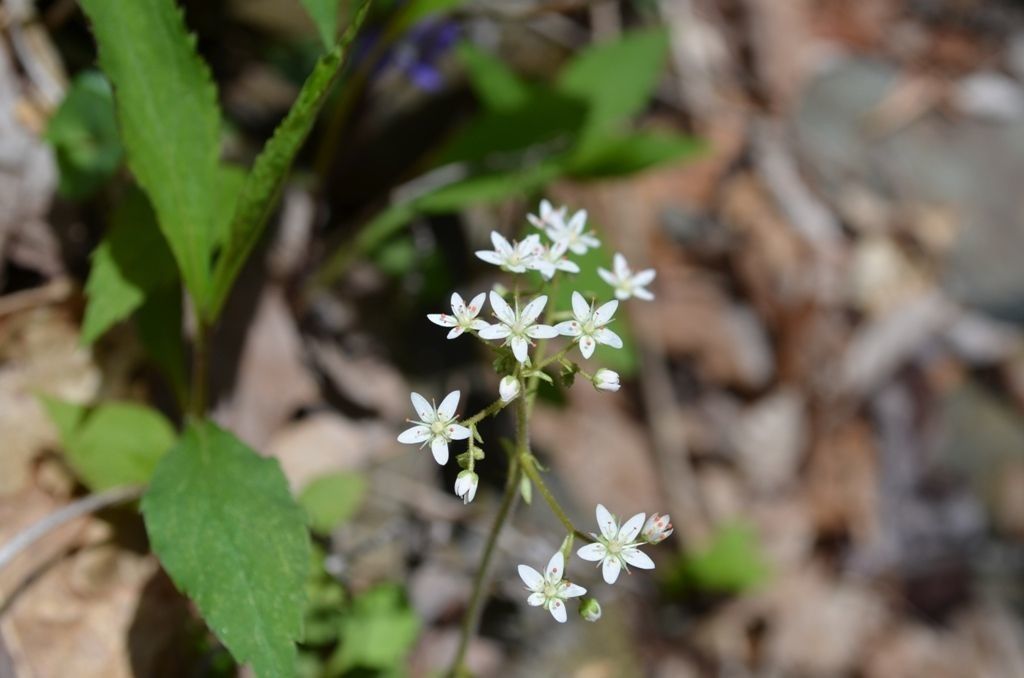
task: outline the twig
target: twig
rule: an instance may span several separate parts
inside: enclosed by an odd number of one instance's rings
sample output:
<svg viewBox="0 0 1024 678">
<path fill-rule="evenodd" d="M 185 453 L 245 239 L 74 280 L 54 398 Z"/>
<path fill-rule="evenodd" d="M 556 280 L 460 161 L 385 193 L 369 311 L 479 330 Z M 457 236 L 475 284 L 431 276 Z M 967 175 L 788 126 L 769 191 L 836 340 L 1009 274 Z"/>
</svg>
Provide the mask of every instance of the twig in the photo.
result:
<svg viewBox="0 0 1024 678">
<path fill-rule="evenodd" d="M 86 496 L 67 505 L 40 520 L 18 534 L 0 548 L 0 571 L 5 567 L 25 549 L 52 531 L 75 519 L 102 509 L 139 498 L 143 492 L 143 486 L 125 486 Z"/>
</svg>

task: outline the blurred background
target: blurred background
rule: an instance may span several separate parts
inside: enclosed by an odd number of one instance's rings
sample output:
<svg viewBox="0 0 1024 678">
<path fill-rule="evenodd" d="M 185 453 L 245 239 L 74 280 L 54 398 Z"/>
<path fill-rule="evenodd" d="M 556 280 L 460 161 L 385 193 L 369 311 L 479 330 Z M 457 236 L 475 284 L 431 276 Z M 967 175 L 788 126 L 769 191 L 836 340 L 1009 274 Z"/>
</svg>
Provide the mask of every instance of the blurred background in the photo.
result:
<svg viewBox="0 0 1024 678">
<path fill-rule="evenodd" d="M 677 532 L 650 552 L 658 567 L 609 586 L 578 560 L 569 573 L 603 601 L 603 619 L 559 625 L 527 605 L 514 565 L 543 563 L 561 541 L 561 527 L 542 504 L 522 506 L 500 543 L 493 589 L 469 663 L 481 676 L 828 676 L 899 677 L 1024 676 L 1024 343 L 1024 204 L 1024 2 L 1001 0 L 488 0 L 414 2 L 378 0 L 355 45 L 351 64 L 298 161 L 267 234 L 241 278 L 213 344 L 215 418 L 264 454 L 276 456 L 313 519 L 317 549 L 302 657 L 303 675 L 432 675 L 449 661 L 505 469 L 496 440 L 512 431 L 504 415 L 481 428 L 490 450 L 476 502 L 464 507 L 451 491 L 456 470 L 397 443 L 412 389 L 437 396 L 461 388 L 466 415 L 493 400 L 498 386 L 487 352 L 475 341 L 448 341 L 424 314 L 446 310 L 448 295 L 486 290 L 500 277 L 472 253 L 487 246 L 490 230 L 521 237 L 540 197 L 587 211 L 605 246 L 583 259 L 577 287 L 609 294 L 592 271 L 620 250 L 636 268 L 656 267 L 655 302 L 630 302 L 614 324 L 627 346 L 595 358 L 624 375 L 621 392 L 600 394 L 587 385 L 544 391 L 535 416 L 534 447 L 577 524 L 589 528 L 597 501 L 618 513 L 669 511 Z M 142 304 L 96 320 L 83 312 L 103 236 L 153 217 L 123 163 L 110 86 L 98 69 L 87 23 L 73 0 L 3 0 L 0 17 L 0 544 L 87 491 L 64 456 L 70 445 L 36 397 L 43 393 L 86 405 L 114 399 L 151 403 L 176 422 L 189 325 L 160 326 Z M 240 672 L 149 554 L 139 515 L 122 507 L 72 522 L 39 541 L 0 570 L 0 676 L 230 676 Z M 247 166 L 292 103 L 320 50 L 316 29 L 295 0 L 186 1 L 182 9 L 218 84 L 227 160 Z M 161 306 L 182 304 L 174 271 L 160 278 Z"/>
</svg>

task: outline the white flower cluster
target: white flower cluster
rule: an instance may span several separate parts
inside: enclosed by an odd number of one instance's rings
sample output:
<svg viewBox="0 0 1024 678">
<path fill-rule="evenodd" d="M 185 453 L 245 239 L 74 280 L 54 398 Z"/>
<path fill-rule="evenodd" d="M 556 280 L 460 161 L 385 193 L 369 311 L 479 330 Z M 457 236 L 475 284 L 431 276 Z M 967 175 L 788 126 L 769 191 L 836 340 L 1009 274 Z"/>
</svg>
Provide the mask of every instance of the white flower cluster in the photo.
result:
<svg viewBox="0 0 1024 678">
<path fill-rule="evenodd" d="M 474 295 L 468 304 L 458 292 L 451 295 L 451 313 L 428 314 L 427 318 L 435 324 L 449 329 L 448 340 L 470 333 L 483 341 L 499 341 L 497 366 L 501 366 L 498 399 L 490 408 L 460 423 L 456 414 L 461 392 L 452 391 L 436 406 L 417 393 L 410 395 L 419 420 L 408 420 L 414 425 L 398 436 L 399 442 L 429 447 L 438 464 L 445 465 L 449 458 L 449 442 L 467 439 L 469 449 L 457 458 L 462 467 L 455 484 L 455 493 L 467 504 L 475 498 L 479 480 L 473 465 L 485 455 L 475 444 L 479 439 L 475 422 L 527 394 L 527 387 L 548 376 L 543 371 L 550 363 L 563 369 L 569 384 L 576 373 L 590 381 L 596 389 L 615 392 L 621 387 L 619 374 L 603 367 L 590 374 L 565 356 L 576 345 L 583 359 L 590 360 L 599 344 L 619 349 L 624 345 L 619 335 L 609 328 L 620 302 L 632 298 L 651 300 L 655 297 L 647 288 L 656 277 L 653 268 L 634 273 L 621 253 L 614 253 L 611 271 L 598 267 L 597 275 L 611 287 L 615 298 L 599 304 L 576 289 L 571 293 L 571 309 L 558 311 L 548 308 L 549 297 L 538 291 L 528 301 L 516 291 L 510 296 L 495 289 Z M 548 240 L 535 233 L 512 243 L 496 231 L 489 236 L 494 249 L 477 251 L 475 256 L 512 274 L 537 272 L 546 284 L 558 273 L 579 274 L 580 266 L 566 255 L 582 255 L 602 244 L 587 226 L 587 212 L 581 209 L 570 216 L 566 207 L 555 208 L 544 199 L 537 214 L 526 217 Z M 660 542 L 673 532 L 668 516 L 637 514 L 621 525 L 602 505 L 596 506 L 600 533 L 591 534 L 593 541 L 576 551 L 580 559 L 599 562 L 605 582 L 614 584 L 623 568 L 654 569 L 654 562 L 638 547 Z M 530 593 L 527 603 L 546 608 L 558 622 L 566 622 L 566 599 L 585 595 L 587 590 L 562 578 L 570 548 L 567 542 L 550 560 L 543 574 L 526 565 L 519 565 L 519 574 Z M 537 340 L 555 339 L 561 335 L 571 342 L 560 352 L 534 365 L 529 355 Z M 602 615 L 599 602 L 587 597 L 580 604 L 580 617 L 594 622 Z M 494 322 L 479 318 L 486 298 L 489 302 Z M 552 325 L 548 322 L 568 318 Z"/>
</svg>

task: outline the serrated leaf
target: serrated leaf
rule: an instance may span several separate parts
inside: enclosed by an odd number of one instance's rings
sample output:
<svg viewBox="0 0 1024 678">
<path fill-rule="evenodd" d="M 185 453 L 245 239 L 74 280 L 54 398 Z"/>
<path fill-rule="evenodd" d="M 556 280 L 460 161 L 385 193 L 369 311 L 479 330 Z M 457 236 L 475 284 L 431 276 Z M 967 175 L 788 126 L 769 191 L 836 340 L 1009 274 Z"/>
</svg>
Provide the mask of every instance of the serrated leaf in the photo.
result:
<svg viewBox="0 0 1024 678">
<path fill-rule="evenodd" d="M 586 100 L 590 105 L 586 136 L 588 141 L 599 137 L 603 131 L 640 111 L 651 98 L 667 54 L 668 40 L 664 29 L 629 31 L 616 41 L 596 44 L 580 52 L 560 73 L 557 82 L 560 91 Z"/>
<path fill-rule="evenodd" d="M 180 9 L 172 0 L 82 0 L 81 4 L 92 23 L 101 66 L 114 85 L 116 107 L 129 167 L 153 204 L 161 228 L 173 252 L 187 286 L 194 298 L 202 305 L 208 293 L 210 259 L 214 234 L 219 166 L 221 122 L 215 88 L 207 66 L 195 51 L 195 38 L 187 33 Z"/>
<path fill-rule="evenodd" d="M 86 71 L 76 76 L 62 102 L 48 123 L 45 137 L 54 147 L 60 172 L 59 193 L 68 198 L 83 198 L 91 194 L 113 175 L 121 163 L 123 152 L 115 114 L 113 93 L 109 82 L 103 74 L 97 71 Z"/>
<path fill-rule="evenodd" d="M 345 63 L 349 48 L 371 4 L 366 1 L 359 10 L 337 46 L 319 60 L 304 84 L 297 99 L 257 158 L 244 184 L 230 227 L 226 244 L 216 264 L 211 301 L 205 315 L 211 320 L 217 316 L 238 273 L 262 234 L 296 155 L 307 137 L 330 90 Z"/>
<path fill-rule="evenodd" d="M 305 590 L 310 561 L 310 545 L 303 512 L 292 497 L 278 461 L 259 456 L 231 434 L 206 421 L 190 424 L 178 445 L 159 463 L 141 506 L 154 552 L 178 587 L 194 600 L 208 625 L 238 661 L 250 663 L 259 677 L 294 676 L 296 656 L 294 641 L 301 637 Z"/>
<path fill-rule="evenodd" d="M 327 49 L 331 49 L 334 45 L 338 27 L 339 13 L 339 0 L 301 0 L 303 5 L 315 24 L 323 44 Z"/>
<path fill-rule="evenodd" d="M 314 531 L 324 534 L 330 533 L 333 529 L 350 518 L 358 509 L 364 499 L 367 488 L 367 480 L 361 475 L 356 473 L 340 472 L 319 477 L 310 482 L 299 495 L 299 503 L 306 512 L 311 527 Z"/>
<path fill-rule="evenodd" d="M 351 610 L 345 615 L 341 625 L 341 645 L 329 661 L 330 669 L 341 672 L 357 668 L 383 670 L 396 668 L 410 650 L 419 633 L 420 621 L 405 601 L 402 591 L 396 585 L 381 585 L 367 591 L 357 597 L 353 602 Z"/>
<path fill-rule="evenodd" d="M 493 110 L 511 110 L 525 105 L 531 96 L 530 87 L 524 82 L 499 59 L 471 43 L 465 42 L 458 46 L 457 51 L 459 57 L 465 67 L 475 93 L 484 105 Z"/>
<path fill-rule="evenodd" d="M 124 485 L 146 484 L 149 480 L 158 461 L 173 445 L 175 438 L 174 428 L 161 414 L 150 408 L 131 403 L 105 403 L 94 409 L 43 396 L 42 401 L 52 420 L 57 424 L 68 463 L 87 486 L 94 491 Z"/>
<path fill-rule="evenodd" d="M 161 288 L 177 288 L 178 273 L 166 241 L 160 231 L 150 204 L 141 192 L 132 189 L 125 196 L 112 213 L 110 230 L 93 254 L 91 268 L 85 288 L 87 304 L 82 327 L 81 342 L 86 345 L 93 342 L 113 325 L 124 319 L 143 304 L 146 296 Z"/>
</svg>

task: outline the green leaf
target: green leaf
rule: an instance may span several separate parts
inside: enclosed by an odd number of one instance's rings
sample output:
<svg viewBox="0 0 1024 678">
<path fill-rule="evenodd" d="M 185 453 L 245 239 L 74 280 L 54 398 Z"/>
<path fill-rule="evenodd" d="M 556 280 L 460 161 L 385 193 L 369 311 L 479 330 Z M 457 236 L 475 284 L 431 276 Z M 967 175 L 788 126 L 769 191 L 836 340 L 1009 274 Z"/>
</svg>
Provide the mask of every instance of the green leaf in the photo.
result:
<svg viewBox="0 0 1024 678">
<path fill-rule="evenodd" d="M 640 132 L 625 136 L 607 136 L 594 140 L 571 158 L 566 167 L 567 175 L 579 179 L 591 179 L 612 177 L 631 174 L 664 164 L 695 156 L 703 151 L 705 146 L 701 139 L 665 132 Z"/>
<path fill-rule="evenodd" d="M 150 358 L 169 382 L 180 405 L 185 405 L 187 398 L 187 378 L 184 341 L 182 324 L 183 312 L 182 294 L 180 288 L 176 286 L 161 287 L 148 294 L 142 305 L 135 313 L 134 320 L 139 340 Z"/>
<path fill-rule="evenodd" d="M 214 233 L 219 166 L 221 122 L 216 93 L 208 68 L 195 51 L 195 39 L 187 33 L 180 10 L 172 0 L 82 0 L 81 5 L 90 19 L 98 45 L 100 64 L 114 86 L 116 107 L 129 167 L 151 200 L 160 225 L 193 297 L 202 305 L 208 292 L 210 258 Z"/>
<path fill-rule="evenodd" d="M 453 212 L 475 203 L 488 202 L 504 199 L 512 196 L 530 193 L 547 184 L 561 173 L 561 166 L 555 161 L 540 163 L 531 168 L 477 175 L 443 187 L 416 200 L 414 205 L 420 210 L 430 213 Z"/>
<path fill-rule="evenodd" d="M 398 667 L 411 648 L 419 633 L 420 623 L 414 612 L 407 606 L 401 589 L 394 585 L 382 585 L 367 591 L 356 598 L 349 613 L 345 617 L 341 625 L 341 645 L 330 660 L 330 668 L 337 671 L 345 671 L 356 668 L 386 670 Z"/>
<path fill-rule="evenodd" d="M 48 123 L 45 137 L 54 147 L 60 172 L 59 193 L 67 198 L 82 198 L 90 195 L 112 176 L 120 165 L 123 153 L 115 115 L 113 93 L 109 82 L 103 74 L 97 71 L 85 71 L 78 75 L 72 83 L 64 99 Z"/>
<path fill-rule="evenodd" d="M 367 485 L 366 479 L 361 474 L 340 472 L 319 477 L 310 482 L 300 493 L 299 502 L 309 518 L 309 524 L 314 531 L 324 534 L 330 533 L 333 529 L 350 518 L 359 508 L 365 496 Z"/>
<path fill-rule="evenodd" d="M 587 115 L 587 109 L 584 103 L 575 98 L 548 91 L 539 91 L 518 108 L 485 111 L 458 133 L 439 156 L 438 165 L 456 162 L 478 162 L 490 159 L 496 155 L 529 150 L 545 145 L 548 156 L 553 151 L 567 149 L 572 139 L 582 127 Z"/>
<path fill-rule="evenodd" d="M 329 50 L 334 46 L 338 28 L 339 12 L 339 0 L 301 0 L 307 12 L 313 20 L 317 28 L 324 46 Z"/>
<path fill-rule="evenodd" d="M 93 254 L 90 272 L 85 288 L 87 303 L 80 341 L 88 346 L 113 325 L 122 320 L 142 305 L 147 296 L 162 288 L 178 289 L 178 274 L 173 258 L 165 240 L 158 227 L 151 206 L 142 193 L 133 189 L 125 195 L 112 214 L 110 230 Z"/>
<path fill-rule="evenodd" d="M 158 461 L 174 444 L 175 430 L 161 414 L 150 408 L 131 403 L 106 403 L 92 410 L 52 398 L 42 397 L 42 403 L 58 427 L 68 463 L 90 489 L 99 490 L 122 485 L 144 484 L 148 482 Z"/>
<path fill-rule="evenodd" d="M 761 553 L 754 530 L 747 524 L 733 523 L 722 526 L 714 535 L 711 543 L 703 551 L 684 557 L 668 578 L 668 587 L 678 593 L 694 589 L 718 593 L 733 593 L 746 591 L 760 584 L 767 578 L 769 571 Z"/>
<path fill-rule="evenodd" d="M 602 132 L 642 110 L 652 96 L 667 53 L 668 39 L 663 29 L 626 32 L 618 41 L 596 44 L 581 52 L 560 72 L 557 84 L 560 91 L 585 99 L 590 105 L 586 135 L 588 142 L 600 136 Z"/>
<path fill-rule="evenodd" d="M 395 23 L 394 30 L 400 34 L 430 16 L 449 12 L 464 4 L 467 0 L 410 0 L 405 6 Z"/>
<path fill-rule="evenodd" d="M 296 656 L 294 641 L 301 636 L 306 582 L 310 561 L 310 545 L 303 512 L 293 499 L 277 460 L 261 457 L 228 432 L 207 421 L 191 424 L 177 446 L 160 462 L 141 505 L 153 549 L 176 585 L 194 601 L 212 630 L 239 662 L 249 662 L 259 677 L 294 676 Z"/>
<path fill-rule="evenodd" d="M 525 83 L 499 59 L 489 53 L 482 50 L 472 43 L 464 42 L 457 47 L 457 54 L 465 67 L 475 93 L 484 105 L 493 110 L 505 110 L 514 109 L 526 105 L 531 95 L 530 87 Z"/>
<path fill-rule="evenodd" d="M 217 316 L 238 273 L 262 234 L 271 211 L 276 203 L 291 165 L 311 129 L 332 85 L 340 73 L 345 62 L 349 47 L 366 15 L 370 2 L 365 2 L 337 46 L 319 60 L 304 84 L 295 103 L 258 156 L 244 184 L 231 224 L 226 245 L 216 264 L 211 302 L 205 316 L 211 320 Z"/>
</svg>

